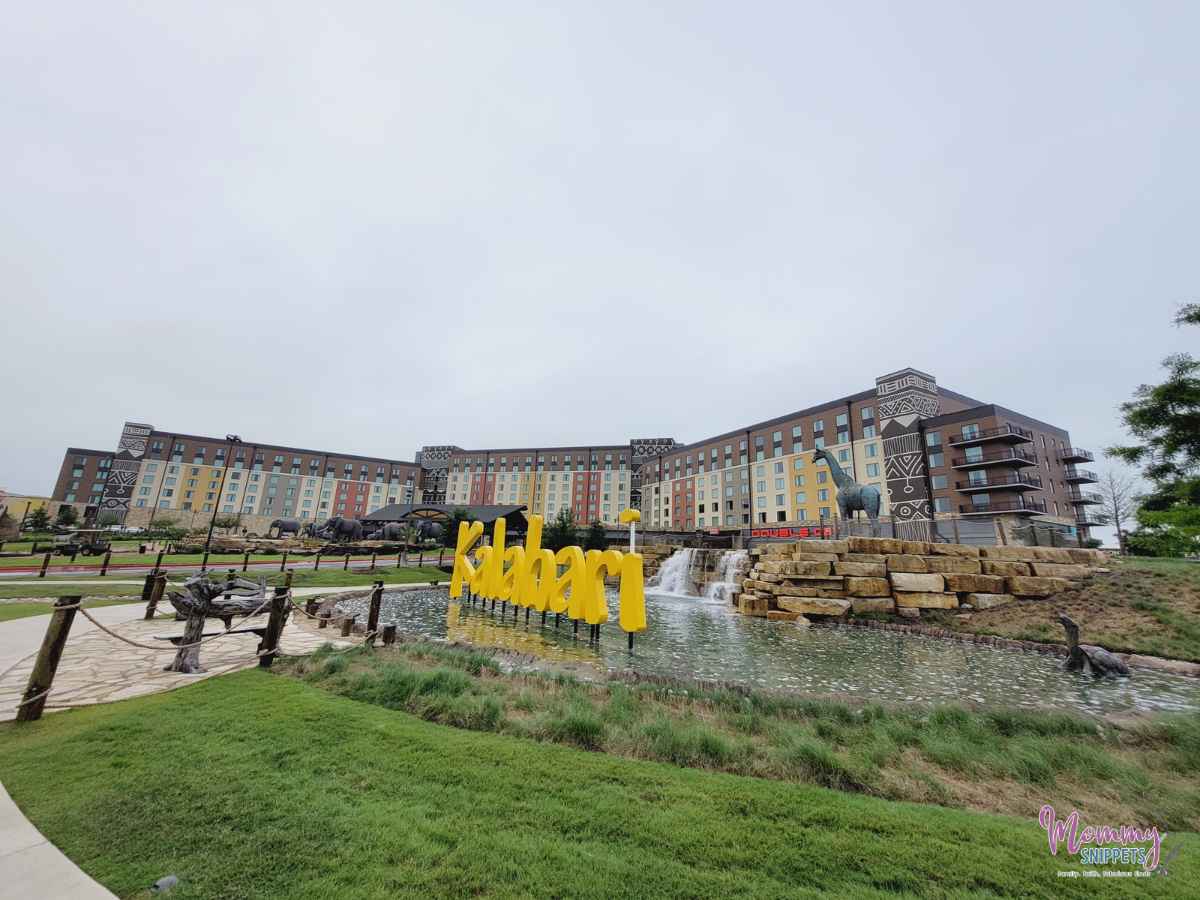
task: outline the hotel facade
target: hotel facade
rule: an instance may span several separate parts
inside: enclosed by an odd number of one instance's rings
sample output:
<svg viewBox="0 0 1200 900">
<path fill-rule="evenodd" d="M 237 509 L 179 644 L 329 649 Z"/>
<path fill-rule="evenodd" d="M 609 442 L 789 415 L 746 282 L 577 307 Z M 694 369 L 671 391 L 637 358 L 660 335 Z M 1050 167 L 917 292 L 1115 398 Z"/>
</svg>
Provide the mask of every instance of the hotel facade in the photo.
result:
<svg viewBox="0 0 1200 900">
<path fill-rule="evenodd" d="M 1034 519 L 1070 532 L 1098 524 L 1092 511 L 1101 499 L 1084 488 L 1097 477 L 1079 464 L 1092 460 L 1090 452 L 1073 447 L 1068 430 L 939 386 L 932 375 L 910 368 L 877 377 L 872 388 L 685 444 L 673 438 L 641 438 L 589 446 L 527 447 L 469 450 L 453 444 L 426 445 L 409 461 L 163 432 L 148 425 L 126 422 L 116 452 L 68 448 L 53 493 L 54 500 L 77 504 L 86 516 L 111 510 L 128 524 L 143 525 L 162 512 L 193 526 L 216 515 L 236 515 L 246 529 L 264 533 L 274 517 L 319 521 L 334 515 L 359 518 L 392 503 L 522 505 L 549 518 L 568 508 L 578 521 L 616 524 L 621 509 L 641 508 L 646 528 L 681 531 L 773 528 L 829 522 L 838 515 L 837 488 L 829 465 L 812 461 L 815 449 L 829 450 L 847 476 L 880 489 L 882 510 L 899 535 L 919 535 L 933 519 L 965 518 L 1010 525 Z"/>
</svg>

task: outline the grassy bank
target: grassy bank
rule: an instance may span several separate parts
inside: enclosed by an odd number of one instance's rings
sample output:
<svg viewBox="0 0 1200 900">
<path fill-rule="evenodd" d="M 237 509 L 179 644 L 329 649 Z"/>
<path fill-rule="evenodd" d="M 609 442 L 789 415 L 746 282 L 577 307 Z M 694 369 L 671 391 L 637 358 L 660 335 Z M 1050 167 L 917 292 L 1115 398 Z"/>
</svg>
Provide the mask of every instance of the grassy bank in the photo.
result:
<svg viewBox="0 0 1200 900">
<path fill-rule="evenodd" d="M 0 599 L 39 597 L 51 598 L 79 594 L 89 597 L 140 597 L 140 586 L 127 584 L 119 585 L 71 584 L 67 581 L 47 581 L 34 584 L 10 584 L 0 581 Z"/>
<path fill-rule="evenodd" d="M 1055 876 L 1072 862 L 1049 854 L 1035 822 L 881 800 L 813 787 L 673 767 L 501 736 L 447 728 L 392 711 L 346 700 L 292 679 L 251 671 L 202 682 L 175 692 L 51 716 L 30 726 L 0 725 L 0 778 L 36 825 L 82 867 L 121 897 L 141 896 L 147 885 L 168 872 L 180 876 L 173 898 L 360 898 L 453 896 L 708 897 L 953 895 L 1094 897 L 1095 884 Z M 1173 833 L 1165 846 L 1185 845 L 1167 878 L 1106 881 L 1106 896 L 1185 896 L 1200 891 L 1200 839 Z"/>
<path fill-rule="evenodd" d="M 367 572 L 342 571 L 340 568 L 322 569 L 315 572 L 311 570 L 297 570 L 293 572 L 292 587 L 325 587 L 358 585 L 368 587 L 378 580 L 384 581 L 385 585 L 399 584 L 426 583 L 436 579 L 444 583 L 449 581 L 450 575 L 432 566 L 420 567 L 415 566 L 404 568 L 380 568 L 375 573 Z M 282 574 L 276 573 L 268 578 L 268 584 L 281 584 L 284 578 Z"/>
<path fill-rule="evenodd" d="M 31 602 L 27 603 L 19 602 L 15 603 L 0 603 L 0 622 L 33 616 L 49 614 L 53 609 L 52 604 L 48 603 Z M 138 599 L 114 599 L 103 599 L 89 600 L 86 605 L 87 608 L 94 608 L 136 602 Z"/>
<path fill-rule="evenodd" d="M 932 624 L 964 632 L 996 635 L 1023 640 L 1064 643 L 1064 633 L 1057 614 L 1065 612 L 1080 625 L 1082 640 L 1114 650 L 1196 661 L 1200 661 L 1200 564 L 1180 560 L 1131 558 L 1112 562 L 1113 574 L 1095 577 L 1080 590 L 1059 594 L 1047 600 L 1023 600 L 990 610 L 973 612 L 967 620 L 950 611 L 927 611 L 923 617 Z"/>
<path fill-rule="evenodd" d="M 893 709 L 762 693 L 691 688 L 683 684 L 583 684 L 569 677 L 541 674 L 504 676 L 490 654 L 431 643 L 405 643 L 389 649 L 289 660 L 280 670 L 345 697 L 411 713 L 444 724 L 686 766 L 811 784 L 888 798 L 1033 817 L 1044 802 L 1079 807 L 1104 820 L 1155 823 L 1171 829 L 1200 830 L 1200 717 L 1159 718 L 1121 730 L 1109 724 L 1064 714 L 1018 711 L 970 711 L 957 707 Z"/>
</svg>

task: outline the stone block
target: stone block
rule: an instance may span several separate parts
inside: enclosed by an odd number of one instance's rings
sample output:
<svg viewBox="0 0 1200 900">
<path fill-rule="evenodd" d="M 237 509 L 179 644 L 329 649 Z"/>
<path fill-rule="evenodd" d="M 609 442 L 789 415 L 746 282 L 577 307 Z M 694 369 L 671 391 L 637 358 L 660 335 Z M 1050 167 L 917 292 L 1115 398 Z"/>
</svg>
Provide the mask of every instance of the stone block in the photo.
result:
<svg viewBox="0 0 1200 900">
<path fill-rule="evenodd" d="M 920 619 L 920 610 L 916 608 L 902 608 L 898 607 L 895 612 L 901 617 L 911 619 Z"/>
<path fill-rule="evenodd" d="M 891 584 L 895 591 L 922 592 L 932 592 L 939 593 L 945 591 L 945 580 L 941 574 L 924 574 L 901 572 L 892 572 L 890 576 Z"/>
<path fill-rule="evenodd" d="M 897 591 L 893 596 L 897 608 L 920 608 L 953 609 L 958 608 L 958 599 L 956 594 L 939 592 L 907 592 Z"/>
<path fill-rule="evenodd" d="M 886 564 L 882 562 L 839 562 L 833 564 L 834 573 L 838 575 L 862 577 L 884 577 L 886 573 Z"/>
<path fill-rule="evenodd" d="M 890 597 L 891 585 L 886 577 L 858 577 L 850 576 L 845 579 L 846 585 L 846 594 L 851 597 Z"/>
<path fill-rule="evenodd" d="M 760 573 L 766 573 L 778 575 L 786 571 L 787 561 L 780 559 L 764 559 L 755 566 L 756 571 Z"/>
<path fill-rule="evenodd" d="M 887 555 L 883 554 L 865 553 L 852 553 L 841 556 L 842 561 L 860 563 L 886 563 Z"/>
<path fill-rule="evenodd" d="M 1031 574 L 1030 564 L 1025 562 L 985 559 L 981 561 L 982 573 L 986 575 L 1009 576 L 1026 576 Z"/>
<path fill-rule="evenodd" d="M 887 556 L 887 567 L 889 572 L 920 573 L 928 573 L 928 568 L 925 558 L 920 556 L 895 554 Z"/>
<path fill-rule="evenodd" d="M 981 573 L 981 564 L 979 559 L 948 556 L 929 556 L 925 558 L 928 572 L 935 573 L 976 574 Z"/>
<path fill-rule="evenodd" d="M 845 589 L 836 589 L 818 588 L 816 591 L 816 596 L 823 598 L 836 598 L 840 599 L 848 597 Z"/>
<path fill-rule="evenodd" d="M 899 540 L 882 538 L 852 537 L 847 540 L 849 551 L 855 553 L 890 554 L 897 554 L 902 553 L 902 546 L 904 542 Z"/>
<path fill-rule="evenodd" d="M 1107 555 L 1102 551 L 1097 549 L 1081 548 L 1066 548 L 1071 557 L 1073 562 L 1093 566 L 1103 566 L 1107 565 L 1108 561 Z"/>
<path fill-rule="evenodd" d="M 969 593 L 965 599 L 966 603 L 973 606 L 978 610 L 984 610 L 1008 604 L 1014 602 L 1015 598 L 1011 595 L 1006 593 Z"/>
<path fill-rule="evenodd" d="M 1033 562 L 1031 565 L 1034 575 L 1038 576 L 1068 578 L 1085 578 L 1091 573 L 1087 565 L 1077 564 L 1068 564 L 1048 562 Z"/>
<path fill-rule="evenodd" d="M 850 602 L 844 599 L 834 598 L 824 598 L 813 596 L 805 597 L 780 597 L 779 602 L 779 607 L 786 611 L 798 613 L 802 615 L 837 616 L 845 615 L 850 610 Z"/>
<path fill-rule="evenodd" d="M 792 545 L 797 553 L 822 553 L 843 554 L 849 552 L 849 543 L 845 540 L 802 540 Z"/>
<path fill-rule="evenodd" d="M 958 557 L 978 559 L 980 556 L 980 549 L 978 546 L 950 543 L 931 543 L 930 548 L 930 554 L 934 555 Z"/>
<path fill-rule="evenodd" d="M 924 541 L 902 540 L 900 543 L 900 548 L 899 553 L 909 555 L 928 555 L 931 551 L 931 546 L 930 542 Z"/>
<path fill-rule="evenodd" d="M 830 576 L 828 577 L 814 577 L 798 578 L 775 586 L 775 593 L 780 595 L 795 596 L 802 596 L 813 595 L 818 590 L 839 590 L 844 589 L 844 582 L 841 576 Z"/>
<path fill-rule="evenodd" d="M 1006 580 L 1008 592 L 1016 596 L 1031 597 L 1045 597 L 1061 592 L 1069 587 L 1069 582 L 1065 579 L 1050 577 L 1026 576 L 1009 576 Z"/>
<path fill-rule="evenodd" d="M 802 618 L 801 614 L 783 610 L 770 610 L 767 614 L 767 618 L 772 621 L 796 621 Z"/>
<path fill-rule="evenodd" d="M 805 576 L 827 576 L 831 574 L 832 568 L 831 562 L 817 562 L 796 561 L 789 563 L 790 575 Z"/>
<path fill-rule="evenodd" d="M 1020 561 L 1031 561 L 1036 558 L 1032 551 L 1036 548 L 1015 546 L 980 547 L 980 553 L 983 558 L 995 560 Z"/>
<path fill-rule="evenodd" d="M 879 613 L 893 613 L 895 609 L 895 603 L 891 597 L 852 597 L 851 602 L 851 609 L 856 614 Z"/>
<path fill-rule="evenodd" d="M 945 574 L 945 580 L 946 590 L 958 592 L 976 592 L 986 594 L 994 594 L 1003 593 L 1005 589 L 1005 580 L 1002 576 L 975 574 Z"/>
<path fill-rule="evenodd" d="M 822 562 L 833 563 L 837 562 L 839 558 L 837 554 L 831 553 L 815 553 L 798 551 L 791 556 L 794 561 L 803 562 Z"/>
<path fill-rule="evenodd" d="M 1066 548 L 1054 548 L 1036 547 L 1031 549 L 1033 549 L 1034 559 L 1038 561 L 1063 564 L 1071 564 L 1076 561 L 1071 557 L 1070 550 Z"/>
<path fill-rule="evenodd" d="M 766 572 L 755 572 L 754 574 L 757 580 L 760 582 L 771 584 L 775 584 L 779 583 L 783 580 L 783 576 Z"/>
</svg>

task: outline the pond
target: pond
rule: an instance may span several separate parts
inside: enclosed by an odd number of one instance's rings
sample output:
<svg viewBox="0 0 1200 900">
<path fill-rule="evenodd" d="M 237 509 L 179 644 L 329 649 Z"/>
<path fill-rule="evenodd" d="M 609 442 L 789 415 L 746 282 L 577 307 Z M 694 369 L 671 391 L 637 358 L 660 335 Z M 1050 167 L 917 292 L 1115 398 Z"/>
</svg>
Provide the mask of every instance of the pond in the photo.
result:
<svg viewBox="0 0 1200 900">
<path fill-rule="evenodd" d="M 588 663 L 599 669 L 738 683 L 748 687 L 902 703 L 960 702 L 979 705 L 1052 709 L 1102 715 L 1133 710 L 1200 710 L 1200 679 L 1140 670 L 1129 679 L 1103 680 L 1063 671 L 1062 659 L 1027 651 L 997 649 L 949 640 L 869 629 L 810 627 L 738 615 L 723 602 L 668 594 L 647 594 L 647 631 L 637 635 L 632 653 L 616 622 L 616 599 L 610 595 L 610 622 L 602 627 L 599 646 L 588 644 L 584 624 L 576 641 L 566 618 L 556 632 L 551 613 L 544 629 L 535 611 L 526 626 L 523 609 L 515 623 L 511 606 L 503 623 L 498 603 L 495 612 L 451 600 L 444 589 L 384 593 L 380 624 L 395 624 L 402 635 L 514 650 L 550 661 Z M 345 600 L 340 606 L 365 620 L 367 600 Z"/>
</svg>

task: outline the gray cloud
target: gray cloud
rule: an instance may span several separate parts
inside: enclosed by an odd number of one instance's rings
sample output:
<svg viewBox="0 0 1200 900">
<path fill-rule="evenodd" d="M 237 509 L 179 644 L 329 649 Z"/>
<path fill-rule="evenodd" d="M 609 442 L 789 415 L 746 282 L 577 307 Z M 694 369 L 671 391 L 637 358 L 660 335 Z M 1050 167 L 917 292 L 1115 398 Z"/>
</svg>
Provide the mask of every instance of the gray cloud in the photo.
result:
<svg viewBox="0 0 1200 900">
<path fill-rule="evenodd" d="M 1076 442 L 1097 449 L 1120 438 L 1114 407 L 1140 382 L 1157 378 L 1158 359 L 1195 338 L 1168 325 L 1173 306 L 1195 296 L 1192 214 L 1197 205 L 1197 8 L 1191 4 L 920 4 L 853 10 L 831 4 L 603 4 L 360 4 L 110 5 L 20 5 L 9 10 L 0 73 L 0 279 L 5 299 L 6 436 L 0 447 L 0 483 L 12 490 L 48 491 L 66 444 L 111 447 L 126 417 L 174 429 L 408 457 L 423 442 L 477 446 L 596 441 L 657 434 L 691 440 L 871 385 L 873 376 L 911 363 L 959 390 L 1069 427 Z"/>
</svg>

